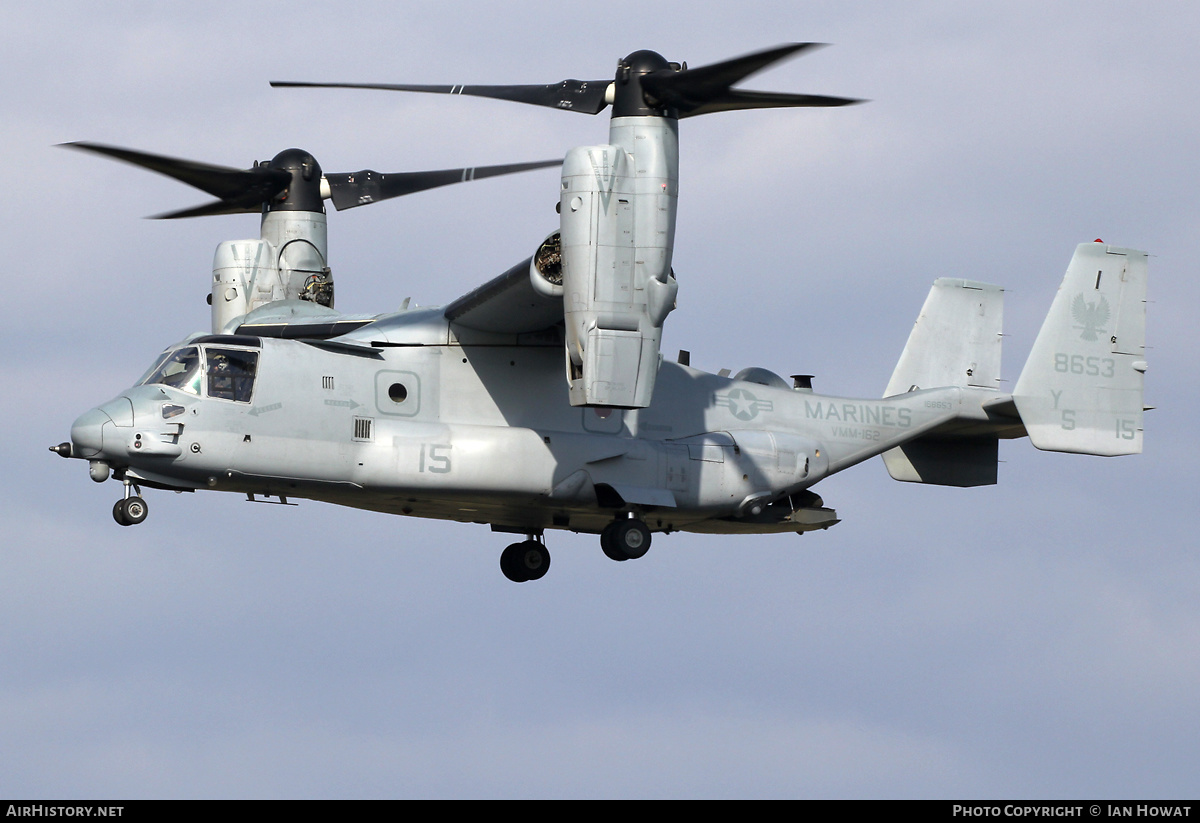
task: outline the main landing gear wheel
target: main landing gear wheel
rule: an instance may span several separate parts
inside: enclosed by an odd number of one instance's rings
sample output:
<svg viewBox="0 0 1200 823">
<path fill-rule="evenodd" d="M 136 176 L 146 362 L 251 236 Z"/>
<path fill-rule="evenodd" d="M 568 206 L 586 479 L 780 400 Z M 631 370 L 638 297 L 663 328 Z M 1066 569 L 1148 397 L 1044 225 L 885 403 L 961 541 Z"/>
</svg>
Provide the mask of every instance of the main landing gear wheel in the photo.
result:
<svg viewBox="0 0 1200 823">
<path fill-rule="evenodd" d="M 642 558 L 649 549 L 651 542 L 651 532 L 643 521 L 635 519 L 614 520 L 601 532 L 601 546 L 606 556 L 614 560 L 620 561 Z"/>
<path fill-rule="evenodd" d="M 539 579 L 545 575 L 550 565 L 550 555 L 546 546 L 533 539 L 510 545 L 502 553 L 500 560 L 501 570 L 508 579 L 514 582 L 524 582 Z"/>
<path fill-rule="evenodd" d="M 612 533 L 617 522 L 614 522 L 605 527 L 602 531 L 600 537 L 601 548 L 604 554 L 609 558 L 615 561 L 622 562 L 630 558 L 619 551 L 613 546 Z"/>
<path fill-rule="evenodd" d="M 148 514 L 148 507 L 144 499 L 136 495 L 117 501 L 113 508 L 113 516 L 115 521 L 122 526 L 128 526 L 140 524 L 145 520 Z"/>
</svg>

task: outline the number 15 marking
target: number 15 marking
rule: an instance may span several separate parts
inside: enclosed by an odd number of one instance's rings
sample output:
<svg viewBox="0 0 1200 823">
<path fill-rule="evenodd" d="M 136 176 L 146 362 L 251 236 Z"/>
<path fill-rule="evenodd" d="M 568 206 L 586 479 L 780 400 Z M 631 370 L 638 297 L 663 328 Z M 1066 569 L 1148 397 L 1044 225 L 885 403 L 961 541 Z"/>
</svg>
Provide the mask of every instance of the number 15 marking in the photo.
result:
<svg viewBox="0 0 1200 823">
<path fill-rule="evenodd" d="M 446 473 L 451 472 L 451 461 L 450 457 L 451 445 L 431 444 L 421 444 L 419 460 L 419 472 Z"/>
</svg>

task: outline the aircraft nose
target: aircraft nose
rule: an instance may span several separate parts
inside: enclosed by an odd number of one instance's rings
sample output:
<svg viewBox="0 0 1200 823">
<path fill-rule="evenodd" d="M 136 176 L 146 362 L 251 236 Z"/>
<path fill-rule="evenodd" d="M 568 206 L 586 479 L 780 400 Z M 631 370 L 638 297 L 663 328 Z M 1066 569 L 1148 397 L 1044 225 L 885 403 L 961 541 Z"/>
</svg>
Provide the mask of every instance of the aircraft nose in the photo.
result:
<svg viewBox="0 0 1200 823">
<path fill-rule="evenodd" d="M 72 426 L 71 431 L 72 452 L 74 457 L 93 458 L 99 456 L 103 449 L 103 428 L 105 424 L 112 424 L 112 419 L 104 412 L 97 408 L 93 408 L 79 417 Z"/>
</svg>

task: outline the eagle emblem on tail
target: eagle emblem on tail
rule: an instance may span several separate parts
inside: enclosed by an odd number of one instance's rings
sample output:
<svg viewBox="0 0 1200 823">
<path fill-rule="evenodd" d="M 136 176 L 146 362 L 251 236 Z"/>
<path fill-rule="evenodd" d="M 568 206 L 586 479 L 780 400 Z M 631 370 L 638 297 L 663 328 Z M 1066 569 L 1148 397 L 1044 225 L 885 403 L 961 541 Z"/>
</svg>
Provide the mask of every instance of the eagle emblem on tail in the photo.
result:
<svg viewBox="0 0 1200 823">
<path fill-rule="evenodd" d="M 1074 297 L 1071 308 L 1072 317 L 1076 322 L 1076 328 L 1081 330 L 1080 340 L 1089 341 L 1096 341 L 1100 333 L 1105 331 L 1104 327 L 1110 317 L 1111 312 L 1108 302 L 1102 295 L 1095 301 L 1086 301 L 1083 292 Z"/>
</svg>

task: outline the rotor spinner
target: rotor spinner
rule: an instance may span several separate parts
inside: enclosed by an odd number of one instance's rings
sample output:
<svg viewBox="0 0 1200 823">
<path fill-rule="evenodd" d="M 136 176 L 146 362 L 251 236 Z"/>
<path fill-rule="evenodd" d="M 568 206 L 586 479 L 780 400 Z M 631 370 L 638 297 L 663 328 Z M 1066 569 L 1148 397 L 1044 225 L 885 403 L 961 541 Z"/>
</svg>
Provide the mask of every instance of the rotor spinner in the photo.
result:
<svg viewBox="0 0 1200 823">
<path fill-rule="evenodd" d="M 671 111 L 665 104 L 643 90 L 642 78 L 654 72 L 682 69 L 680 65 L 670 63 L 661 55 L 651 50 L 638 50 L 619 61 L 614 82 L 612 117 L 637 116 L 653 116 L 677 118 L 677 113 Z"/>
<path fill-rule="evenodd" d="M 290 148 L 276 154 L 271 160 L 255 163 L 256 167 L 285 171 L 291 174 L 291 182 L 279 193 L 263 203 L 264 211 L 301 211 L 325 213 L 322 185 L 322 169 L 316 159 L 307 151 L 297 148 Z"/>
</svg>

